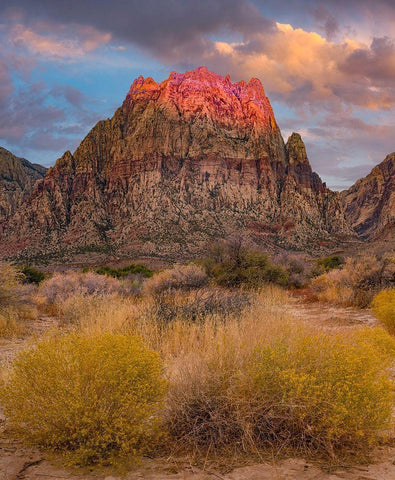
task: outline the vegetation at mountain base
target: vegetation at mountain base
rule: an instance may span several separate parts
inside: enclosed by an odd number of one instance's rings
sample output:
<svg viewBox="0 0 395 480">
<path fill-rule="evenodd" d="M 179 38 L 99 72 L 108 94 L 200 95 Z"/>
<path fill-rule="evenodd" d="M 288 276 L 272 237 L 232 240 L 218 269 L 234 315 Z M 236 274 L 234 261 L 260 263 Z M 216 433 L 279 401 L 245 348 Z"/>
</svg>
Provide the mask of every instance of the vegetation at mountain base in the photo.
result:
<svg viewBox="0 0 395 480">
<path fill-rule="evenodd" d="M 199 262 L 204 268 L 209 278 L 216 284 L 223 287 L 247 287 L 256 288 L 265 283 L 273 283 L 282 286 L 287 286 L 289 282 L 289 273 L 279 266 L 271 263 L 266 254 L 247 249 L 239 238 L 236 240 L 216 245 L 211 251 L 208 257 Z"/>
<path fill-rule="evenodd" d="M 117 278 L 122 278 L 129 277 L 135 275 L 139 275 L 145 278 L 150 278 L 155 272 L 144 265 L 140 264 L 131 264 L 126 266 L 122 267 L 115 268 L 107 266 L 103 266 L 94 270 L 98 274 L 111 276 Z"/>
<path fill-rule="evenodd" d="M 365 256 L 347 258 L 341 268 L 335 268 L 313 279 L 311 283 L 312 290 L 318 299 L 322 301 L 326 301 L 346 306 L 367 307 L 371 302 L 375 294 L 394 283 L 395 275 L 395 263 L 393 259 L 389 258 L 379 258 L 376 256 L 363 255 Z"/>
<path fill-rule="evenodd" d="M 21 308 L 21 292 L 25 291 L 31 305 L 62 320 L 58 331 L 52 332 L 22 352 L 4 375 L 1 398 L 9 430 L 27 442 L 63 455 L 67 464 L 79 465 L 131 463 L 141 455 L 186 454 L 198 458 L 210 456 L 225 458 L 240 454 L 249 457 L 270 451 L 274 455 L 284 454 L 326 458 L 335 463 L 349 457 L 365 458 L 386 436 L 391 427 L 392 397 L 391 369 L 395 352 L 395 338 L 379 327 L 328 330 L 293 318 L 283 307 L 290 302 L 289 293 L 266 273 L 275 263 L 284 272 L 307 275 L 308 269 L 301 258 L 276 257 L 270 260 L 263 254 L 221 246 L 199 264 L 176 265 L 146 278 L 141 276 L 136 289 L 134 276 L 118 278 L 93 272 L 55 272 L 39 284 L 24 284 L 22 274 L 9 264 L 3 264 L 0 285 L 0 313 L 6 305 Z M 388 261 L 384 270 L 376 257 L 346 260 L 344 264 L 312 280 L 312 288 L 327 301 L 339 302 L 339 292 L 349 285 L 347 301 L 355 301 L 356 289 L 367 284 L 376 291 L 389 282 Z M 386 288 L 373 299 L 373 308 L 390 333 L 393 314 L 393 289 Z M 224 264 L 234 274 L 232 282 L 222 285 Z M 27 333 L 14 330 L 13 335 Z"/>
<path fill-rule="evenodd" d="M 35 303 L 32 297 L 32 290 L 30 285 L 24 285 L 24 275 L 14 266 L 8 263 L 0 262 L 0 337 L 6 337 L 19 336 L 25 333 L 28 321 L 33 319 L 37 316 L 37 311 Z"/>
<path fill-rule="evenodd" d="M 318 276 L 324 273 L 326 273 L 333 269 L 337 269 L 344 264 L 344 259 L 337 255 L 332 256 L 324 257 L 316 259 L 313 269 L 313 273 L 314 276 Z"/>
<path fill-rule="evenodd" d="M 372 308 L 375 314 L 389 332 L 393 335 L 395 335 L 395 288 L 389 288 L 382 291 L 375 295 L 372 302 Z"/>
<path fill-rule="evenodd" d="M 23 275 L 23 282 L 26 283 L 33 283 L 39 285 L 45 278 L 45 273 L 34 267 L 29 265 L 24 265 L 20 270 Z"/>
</svg>

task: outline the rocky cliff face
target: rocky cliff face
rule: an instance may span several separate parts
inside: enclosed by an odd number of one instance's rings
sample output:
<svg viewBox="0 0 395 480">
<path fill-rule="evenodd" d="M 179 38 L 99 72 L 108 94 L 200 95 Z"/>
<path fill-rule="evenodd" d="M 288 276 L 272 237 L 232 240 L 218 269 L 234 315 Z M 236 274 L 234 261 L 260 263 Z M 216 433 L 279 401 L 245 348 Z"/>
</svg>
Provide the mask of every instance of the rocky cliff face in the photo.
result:
<svg viewBox="0 0 395 480">
<path fill-rule="evenodd" d="M 346 217 L 351 226 L 359 236 L 363 238 L 376 239 L 379 237 L 386 237 L 394 234 L 395 220 L 395 152 L 389 155 L 365 177 L 359 180 L 351 187 L 347 190 L 342 192 L 341 195 Z"/>
<path fill-rule="evenodd" d="M 19 158 L 15 156 L 10 152 L 0 146 L 0 228 L 3 223 L 12 216 L 22 203 L 29 195 L 32 191 L 33 187 L 36 182 L 44 177 L 47 169 L 39 165 L 33 164 L 23 158 Z"/>
<path fill-rule="evenodd" d="M 171 73 L 168 79 L 159 84 L 150 78 L 140 77 L 133 82 L 124 102 L 111 119 L 100 122 L 94 127 L 74 153 L 66 152 L 35 188 L 33 193 L 3 230 L 0 255 L 7 255 L 11 248 L 24 253 L 95 250 L 103 249 L 123 255 L 143 255 L 186 256 L 204 251 L 208 242 L 241 232 L 257 245 L 279 245 L 297 248 L 311 248 L 323 241 L 337 239 L 351 233 L 344 218 L 339 195 L 330 191 L 312 171 L 300 136 L 294 133 L 285 146 L 268 99 L 259 80 L 234 83 L 201 67 L 185 74 Z"/>
</svg>

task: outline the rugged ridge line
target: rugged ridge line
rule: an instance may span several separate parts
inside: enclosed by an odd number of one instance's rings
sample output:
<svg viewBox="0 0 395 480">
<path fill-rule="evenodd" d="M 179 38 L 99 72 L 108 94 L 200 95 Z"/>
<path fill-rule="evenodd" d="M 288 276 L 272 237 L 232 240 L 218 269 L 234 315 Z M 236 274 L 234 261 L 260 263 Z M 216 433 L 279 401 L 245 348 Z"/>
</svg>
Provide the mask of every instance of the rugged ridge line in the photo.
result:
<svg viewBox="0 0 395 480">
<path fill-rule="evenodd" d="M 356 233 L 361 237 L 365 239 L 375 239 L 393 236 L 395 229 L 395 152 L 390 154 L 365 177 L 359 180 L 347 190 L 341 192 L 341 196 L 347 220 Z"/>
<path fill-rule="evenodd" d="M 89 133 L 74 153 L 66 152 L 47 173 L 44 179 L 36 185 L 32 194 L 7 224 L 1 237 L 0 255 L 5 256 L 16 251 L 24 255 L 74 253 L 90 250 L 101 250 L 123 256 L 154 255 L 173 257 L 197 254 L 205 251 L 208 242 L 240 232 L 256 246 L 282 246 L 288 248 L 313 249 L 326 242 L 336 243 L 352 234 L 345 220 L 339 194 L 330 191 L 311 169 L 301 137 L 294 133 L 285 145 L 268 99 L 259 80 L 231 83 L 229 76 L 222 77 L 201 67 L 183 74 L 172 72 L 167 80 L 157 83 L 150 78 L 140 77 L 134 81 L 122 105 L 111 119 L 99 122 Z"/>
<path fill-rule="evenodd" d="M 46 168 L 36 164 L 31 163 L 26 159 L 17 157 L 4 148 L 0 147 L 0 230 L 2 224 L 12 216 L 22 203 L 31 193 L 35 182 L 43 178 L 47 170 Z"/>
</svg>

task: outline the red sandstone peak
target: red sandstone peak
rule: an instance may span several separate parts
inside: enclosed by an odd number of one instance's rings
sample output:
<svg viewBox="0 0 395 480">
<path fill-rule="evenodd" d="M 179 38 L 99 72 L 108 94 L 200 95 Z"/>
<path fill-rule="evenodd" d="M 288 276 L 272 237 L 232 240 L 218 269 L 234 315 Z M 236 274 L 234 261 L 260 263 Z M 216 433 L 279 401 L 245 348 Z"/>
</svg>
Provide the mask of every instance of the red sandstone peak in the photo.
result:
<svg viewBox="0 0 395 480">
<path fill-rule="evenodd" d="M 204 252 L 208 242 L 239 232 L 245 234 L 255 246 L 274 244 L 281 246 L 304 247 L 328 238 L 351 233 L 343 218 L 339 195 L 328 190 L 311 170 L 301 137 L 294 133 L 286 147 L 260 80 L 254 77 L 248 81 L 232 82 L 229 75 L 224 77 L 203 67 L 183 73 L 171 72 L 167 79 L 159 83 L 150 78 L 138 77 L 132 84 L 124 102 L 111 119 L 100 121 L 88 134 L 74 153 L 67 152 L 36 186 L 27 199 L 6 222 L 0 235 L 0 256 L 22 251 L 29 255 L 95 249 L 118 252 L 127 256 L 148 255 L 180 256 Z"/>
<path fill-rule="evenodd" d="M 238 124 L 242 126 L 259 127 L 278 129 L 270 103 L 266 96 L 261 81 L 256 78 L 251 78 L 248 83 L 241 81 L 232 83 L 229 75 L 224 77 L 209 70 L 204 65 L 193 70 L 183 73 L 171 72 L 168 78 L 159 84 L 149 77 L 145 79 L 141 75 L 133 82 L 124 103 L 129 109 L 137 102 L 144 101 L 148 102 L 153 101 L 161 105 L 172 109 L 176 108 L 179 113 L 184 115 L 187 120 L 203 114 L 222 125 L 229 123 Z"/>
<path fill-rule="evenodd" d="M 150 77 L 145 78 L 141 75 L 136 79 L 134 80 L 130 88 L 128 95 L 135 95 L 139 93 L 142 93 L 148 90 L 154 90 L 158 88 L 158 84 Z"/>
</svg>

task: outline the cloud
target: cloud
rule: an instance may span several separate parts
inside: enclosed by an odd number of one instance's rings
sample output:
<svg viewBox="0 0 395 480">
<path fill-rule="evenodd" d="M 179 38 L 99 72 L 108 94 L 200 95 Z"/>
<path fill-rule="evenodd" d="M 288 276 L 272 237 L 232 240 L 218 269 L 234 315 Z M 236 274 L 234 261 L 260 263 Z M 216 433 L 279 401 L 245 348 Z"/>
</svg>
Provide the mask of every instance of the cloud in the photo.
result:
<svg viewBox="0 0 395 480">
<path fill-rule="evenodd" d="M 70 26 L 58 25 L 55 29 L 53 25 L 38 23 L 33 28 L 20 24 L 13 25 L 10 29 L 8 36 L 8 40 L 14 47 L 26 49 L 35 55 L 49 59 L 57 59 L 82 57 L 88 53 L 108 43 L 111 39 L 110 33 L 102 33 L 89 26 L 78 26 L 74 25 Z M 56 34 L 50 31 L 56 29 Z"/>
<path fill-rule="evenodd" d="M 251 0 L 174 0 L 168 2 L 153 0 L 128 0 L 113 0 L 109 11 L 107 0 L 56 0 L 14 0 L 12 9 L 5 9 L 3 14 L 18 22 L 12 29 L 11 38 L 14 43 L 28 49 L 33 53 L 51 58 L 78 58 L 108 43 L 112 50 L 123 48 L 124 41 L 137 46 L 171 67 L 182 70 L 188 67 L 205 64 L 222 74 L 230 73 L 237 79 L 255 76 L 260 77 L 273 98 L 296 108 L 341 110 L 345 104 L 371 109 L 390 108 L 395 99 L 395 93 L 392 84 L 394 65 L 394 48 L 389 38 L 377 37 L 369 44 L 347 38 L 337 41 L 332 40 L 340 31 L 340 15 L 349 12 L 351 3 L 368 18 L 373 13 L 388 15 L 390 2 L 379 0 L 374 4 L 366 0 L 352 0 L 342 8 L 338 0 L 328 0 L 317 3 L 311 0 L 287 2 L 287 8 L 293 14 L 310 12 L 311 17 L 325 33 L 326 37 L 316 32 L 268 19 L 262 12 L 287 12 L 282 2 Z M 122 46 L 111 44 L 121 41 Z"/>
<path fill-rule="evenodd" d="M 313 15 L 315 19 L 319 22 L 318 26 L 325 31 L 326 37 L 329 40 L 333 38 L 339 30 L 340 28 L 338 20 L 332 15 L 324 5 L 320 5 L 313 10 Z"/>
<path fill-rule="evenodd" d="M 15 145 L 19 152 L 23 149 L 38 152 L 50 151 L 58 153 L 77 144 L 92 126 L 96 122 L 103 116 L 86 110 L 86 104 L 90 101 L 79 90 L 73 87 L 56 84 L 50 87 L 44 82 L 36 82 L 23 85 L 17 88 L 13 87 L 1 101 L 0 118 L 0 144 Z"/>
<path fill-rule="evenodd" d="M 355 77 L 362 76 L 365 78 L 382 83 L 387 81 L 392 83 L 395 77 L 395 46 L 393 41 L 388 37 L 382 37 L 380 38 L 374 37 L 370 47 L 363 47 L 355 49 L 339 66 L 342 71 L 347 74 Z"/>
<path fill-rule="evenodd" d="M 210 67 L 220 66 L 223 71 L 230 72 L 237 78 L 256 76 L 261 78 L 265 87 L 274 99 L 283 101 L 296 108 L 326 109 L 340 111 L 346 104 L 371 109 L 389 109 L 395 100 L 395 92 L 393 84 L 395 59 L 393 44 L 386 38 L 375 38 L 369 46 L 348 39 L 341 42 L 330 41 L 315 32 L 310 32 L 285 24 L 277 23 L 275 31 L 256 34 L 239 43 L 218 41 L 205 52 L 203 59 Z"/>
<path fill-rule="evenodd" d="M 49 94 L 57 98 L 63 98 L 69 103 L 75 107 L 81 107 L 85 100 L 84 96 L 81 91 L 69 85 L 64 85 L 56 84 L 50 89 Z"/>
<path fill-rule="evenodd" d="M 57 24 L 89 25 L 99 31 L 108 33 L 118 40 L 130 42 L 150 52 L 157 57 L 170 61 L 179 58 L 180 53 L 186 54 L 196 53 L 205 47 L 206 36 L 226 30 L 236 32 L 256 31 L 262 28 L 269 29 L 274 23 L 267 19 L 251 1 L 245 0 L 182 0 L 173 0 L 166 2 L 155 0 L 128 0 L 112 0 L 110 8 L 108 0 L 56 0 L 14 0 L 12 8 L 3 7 L 3 14 L 23 19 L 23 24 L 40 21 Z"/>
<path fill-rule="evenodd" d="M 10 68 L 7 62 L 0 58 L 0 106 L 2 106 L 6 100 L 10 95 L 13 91 L 14 87 L 13 86 Z"/>
<path fill-rule="evenodd" d="M 269 97 L 292 117 L 292 122 L 280 121 L 289 130 L 301 130 L 306 140 L 313 165 L 336 185 L 349 182 L 352 176 L 379 161 L 393 148 L 389 109 L 393 106 L 395 98 L 393 82 L 395 67 L 393 40 L 388 36 L 394 16 L 393 2 L 389 0 L 293 0 L 285 3 L 274 0 L 150 0 L 112 0 L 110 8 L 108 0 L 15 0 L 0 5 L 4 25 L 0 30 L 1 41 L 0 52 L 0 132 L 38 148 L 54 147 L 64 139 L 85 131 L 95 119 L 87 113 L 87 100 L 77 89 L 63 85 L 41 85 L 41 93 L 27 90 L 24 94 L 33 99 L 29 108 L 20 99 L 22 92 L 12 80 L 23 76 L 30 87 L 29 73 L 36 62 L 49 61 L 59 68 L 66 62 L 84 64 L 84 73 L 100 64 L 100 68 L 119 72 L 122 64 L 123 75 L 132 68 L 129 63 L 136 58 L 126 54 L 136 47 L 145 57 L 159 60 L 161 74 L 168 69 L 182 70 L 204 64 L 221 74 L 231 74 L 233 80 L 260 77 Z M 141 74 L 150 69 L 144 60 L 141 64 Z M 39 126 L 35 119 L 35 111 L 44 124 Z"/>
<path fill-rule="evenodd" d="M 385 158 L 387 154 L 394 150 L 393 137 L 392 133 L 394 129 L 389 115 L 380 122 L 370 123 L 356 116 L 344 114 L 340 117 L 334 114 L 328 114 L 317 118 L 312 119 L 308 122 L 296 119 L 291 119 L 285 123 L 285 127 L 300 130 L 304 139 L 312 166 L 332 188 L 343 189 L 348 187 L 358 179 L 368 174 L 373 167 Z"/>
<path fill-rule="evenodd" d="M 7 102 L 0 111 L 0 138 L 9 141 L 21 141 L 28 132 L 43 128 L 52 126 L 58 122 L 65 119 L 65 114 L 63 110 L 50 105 L 45 105 L 45 101 L 47 92 L 45 86 L 42 82 L 30 84 L 29 87 L 18 90 L 14 90 L 13 95 L 9 97 Z"/>
</svg>

